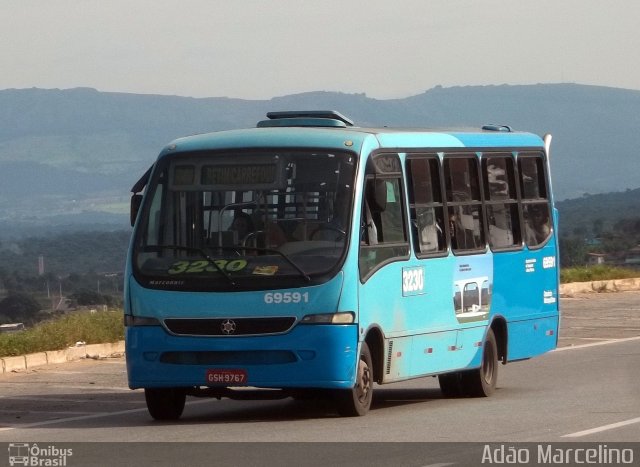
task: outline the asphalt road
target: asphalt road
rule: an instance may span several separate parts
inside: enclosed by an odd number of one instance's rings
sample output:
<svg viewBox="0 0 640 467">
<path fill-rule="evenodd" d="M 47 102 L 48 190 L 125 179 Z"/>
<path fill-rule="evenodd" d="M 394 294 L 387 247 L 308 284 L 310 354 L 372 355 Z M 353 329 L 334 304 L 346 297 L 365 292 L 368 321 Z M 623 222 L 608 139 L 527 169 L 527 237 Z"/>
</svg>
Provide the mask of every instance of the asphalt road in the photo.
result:
<svg viewBox="0 0 640 467">
<path fill-rule="evenodd" d="M 625 292 L 596 294 L 592 293 L 577 294 L 569 298 L 561 298 L 561 322 L 559 346 L 581 345 L 592 342 L 597 342 L 612 339 L 640 336 L 640 291 L 629 291 Z"/>
<path fill-rule="evenodd" d="M 182 419 L 172 423 L 154 422 L 147 413 L 142 391 L 130 391 L 127 387 L 124 359 L 86 360 L 0 376 L 0 443 L 36 442 L 43 446 L 76 442 L 76 455 L 66 465 L 95 464 L 96 456 L 109 455 L 110 465 L 128 465 L 132 455 L 167 466 L 189 454 L 192 465 L 208 458 L 213 465 L 270 465 L 275 461 L 280 465 L 479 465 L 487 443 L 534 443 L 517 446 L 534 451 L 542 443 L 586 442 L 613 445 L 620 442 L 634 442 L 635 461 L 640 461 L 640 376 L 640 291 L 609 294 L 591 294 L 561 300 L 562 314 L 559 349 L 536 359 L 500 366 L 497 392 L 490 398 L 443 398 L 434 377 L 377 387 L 371 412 L 360 418 L 339 418 L 329 402 L 284 400 L 270 401 L 245 401 L 189 399 Z M 136 442 L 217 442 L 214 459 L 205 444 L 166 445 L 135 444 Z M 125 442 L 129 444 L 98 444 L 84 450 L 77 442 Z M 273 444 L 236 445 L 237 441 Z M 0 450 L 0 466 L 7 460 Z M 348 442 L 371 443 L 351 446 Z"/>
</svg>

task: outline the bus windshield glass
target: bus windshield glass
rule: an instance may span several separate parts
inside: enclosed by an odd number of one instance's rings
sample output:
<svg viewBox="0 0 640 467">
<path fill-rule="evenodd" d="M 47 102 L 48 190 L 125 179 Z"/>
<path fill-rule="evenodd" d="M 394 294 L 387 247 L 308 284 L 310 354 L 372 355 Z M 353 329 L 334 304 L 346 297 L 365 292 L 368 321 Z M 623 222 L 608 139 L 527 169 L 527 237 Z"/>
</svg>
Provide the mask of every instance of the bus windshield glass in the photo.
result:
<svg viewBox="0 0 640 467">
<path fill-rule="evenodd" d="M 296 150 L 244 152 L 203 152 L 177 153 L 160 159 L 148 186 L 133 249 L 134 274 L 147 286 L 175 290 L 216 290 L 253 289 L 295 286 L 328 279 L 337 272 L 346 249 L 355 169 L 355 156 L 348 152 Z"/>
</svg>

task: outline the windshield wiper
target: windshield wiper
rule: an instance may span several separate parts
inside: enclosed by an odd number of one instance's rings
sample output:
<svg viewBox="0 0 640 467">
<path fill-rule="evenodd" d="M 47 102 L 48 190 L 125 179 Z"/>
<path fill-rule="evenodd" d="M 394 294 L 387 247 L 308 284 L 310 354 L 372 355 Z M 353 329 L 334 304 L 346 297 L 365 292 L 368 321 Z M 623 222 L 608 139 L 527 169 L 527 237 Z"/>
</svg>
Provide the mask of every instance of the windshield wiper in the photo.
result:
<svg viewBox="0 0 640 467">
<path fill-rule="evenodd" d="M 222 274 L 229 282 L 232 286 L 236 286 L 236 283 L 230 275 L 211 258 L 204 249 L 195 247 L 182 246 L 178 245 L 149 245 L 143 248 L 146 250 L 167 249 L 177 251 L 181 251 L 194 252 L 198 253 L 216 268 L 216 270 Z M 237 248 L 231 247 L 232 250 Z"/>
</svg>

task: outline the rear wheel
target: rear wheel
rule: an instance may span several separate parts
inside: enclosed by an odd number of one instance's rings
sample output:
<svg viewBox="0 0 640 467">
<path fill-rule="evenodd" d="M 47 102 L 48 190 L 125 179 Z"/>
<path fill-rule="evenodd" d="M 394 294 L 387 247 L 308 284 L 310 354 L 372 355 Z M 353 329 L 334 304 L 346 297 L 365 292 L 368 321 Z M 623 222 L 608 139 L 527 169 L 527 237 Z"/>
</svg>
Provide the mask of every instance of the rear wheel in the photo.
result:
<svg viewBox="0 0 640 467">
<path fill-rule="evenodd" d="M 462 373 L 462 384 L 467 395 L 478 397 L 488 397 L 493 393 L 496 387 L 498 372 L 498 354 L 495 336 L 491 328 L 489 327 L 483 348 L 482 361 L 480 368 Z"/>
<path fill-rule="evenodd" d="M 182 388 L 145 388 L 145 398 L 148 410 L 151 416 L 157 420 L 176 420 L 180 418 L 184 409 L 186 398 L 186 391 Z"/>
<path fill-rule="evenodd" d="M 373 370 L 371 354 L 367 344 L 364 341 L 361 346 L 357 369 L 356 382 L 355 386 L 351 389 L 337 391 L 338 412 L 343 416 L 364 416 L 369 410 L 371 405 L 373 393 Z"/>
</svg>

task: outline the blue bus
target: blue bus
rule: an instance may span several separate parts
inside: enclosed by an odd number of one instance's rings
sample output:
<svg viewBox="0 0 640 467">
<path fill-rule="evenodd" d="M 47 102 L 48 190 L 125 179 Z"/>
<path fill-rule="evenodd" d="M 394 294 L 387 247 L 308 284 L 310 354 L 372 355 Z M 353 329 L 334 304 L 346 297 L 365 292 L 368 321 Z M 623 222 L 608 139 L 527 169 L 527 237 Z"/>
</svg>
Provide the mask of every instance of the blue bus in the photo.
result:
<svg viewBox="0 0 640 467">
<path fill-rule="evenodd" d="M 489 125 L 476 130 L 448 131 L 359 127 L 336 111 L 273 111 L 254 128 L 210 133 L 178 139 L 165 146 L 154 164 L 132 188 L 131 216 L 134 226 L 125 275 L 126 359 L 130 389 L 144 388 L 148 410 L 154 419 L 177 419 L 182 415 L 187 395 L 221 397 L 302 397 L 310 393 L 328 395 L 342 416 L 361 416 L 370 409 L 374 385 L 436 375 L 444 396 L 489 396 L 496 387 L 498 364 L 531 358 L 556 348 L 559 320 L 557 225 L 550 180 L 548 154 L 551 137 L 513 131 L 510 127 Z"/>
</svg>

